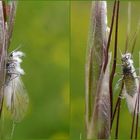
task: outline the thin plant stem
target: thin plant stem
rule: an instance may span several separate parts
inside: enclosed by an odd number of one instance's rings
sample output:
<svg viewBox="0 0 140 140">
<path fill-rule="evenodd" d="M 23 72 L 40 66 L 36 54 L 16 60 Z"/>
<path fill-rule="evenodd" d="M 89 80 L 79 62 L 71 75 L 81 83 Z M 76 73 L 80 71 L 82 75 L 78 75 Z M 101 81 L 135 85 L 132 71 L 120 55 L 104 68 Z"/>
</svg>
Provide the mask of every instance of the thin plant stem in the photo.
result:
<svg viewBox="0 0 140 140">
<path fill-rule="evenodd" d="M 135 108 L 134 109 L 132 122 L 131 133 L 130 139 L 134 138 L 133 137 L 134 127 L 135 122 L 135 118 L 136 110 L 137 101 L 136 99 Z"/>
<path fill-rule="evenodd" d="M 117 47 L 118 35 L 118 25 L 119 11 L 119 0 L 117 2 L 116 20 L 116 24 L 115 33 L 115 38 L 114 53 L 114 57 L 112 71 L 110 77 L 109 85 L 110 93 L 111 108 L 111 117 L 112 119 L 113 105 L 113 89 L 112 89 L 114 74 L 115 74 L 116 66 L 117 51 Z"/>
<path fill-rule="evenodd" d="M 111 122 L 111 125 L 112 123 L 111 128 L 112 128 L 113 123 L 116 113 L 119 103 L 121 99 L 120 96 L 121 96 L 124 85 L 124 82 L 122 82 L 122 83 L 119 95 L 117 100 L 113 114 Z"/>
<path fill-rule="evenodd" d="M 13 120 L 13 122 L 12 129 L 10 138 L 12 139 L 13 137 L 16 124 Z"/>
<path fill-rule="evenodd" d="M 136 123 L 135 135 L 135 139 L 137 139 L 138 133 L 138 128 L 139 116 L 139 106 L 140 94 L 139 96 L 140 92 L 140 85 L 139 83 L 139 88 L 138 97 L 138 101 L 137 110 Z"/>
<path fill-rule="evenodd" d="M 115 15 L 116 7 L 116 0 L 115 0 L 113 8 L 112 20 L 111 23 L 109 35 L 107 43 L 107 47 L 106 51 L 107 55 L 107 59 L 104 66 L 104 71 L 105 71 L 108 61 L 108 53 L 110 45 L 111 39 L 113 28 Z"/>
<path fill-rule="evenodd" d="M 1 27 L 1 31 L 0 35 L 1 33 L 0 39 L 1 37 L 0 45 L 1 43 L 0 48 L 0 54 L 1 52 L 0 57 L 0 68 L 1 66 L 0 71 L 0 80 L 1 78 L 0 83 L 0 91 L 1 89 L 0 98 L 0 119 L 1 117 L 3 107 L 4 93 L 3 89 L 4 90 L 3 84 L 5 80 L 5 60 L 6 52 L 7 52 L 5 47 L 6 41 L 6 29 L 4 15 L 4 10 L 5 12 L 4 8 L 5 4 L 4 6 L 4 1 L 1 1 L 1 12 L 0 10 L 1 17 L 0 22 L 2 23 Z"/>
<path fill-rule="evenodd" d="M 136 119 L 136 124 L 135 135 L 135 139 L 137 139 L 138 131 L 138 127 L 139 117 L 137 111 Z M 138 109 L 136 110 L 138 111 L 139 107 L 139 100 L 138 102 L 138 108 L 137 106 Z"/>
<path fill-rule="evenodd" d="M 118 107 L 117 120 L 116 125 L 115 138 L 116 139 L 118 139 L 118 134 L 119 124 L 120 112 L 121 100 L 119 100 Z"/>
<path fill-rule="evenodd" d="M 3 11 L 4 21 L 5 23 L 7 21 L 6 10 L 6 5 L 4 0 L 2 3 L 3 7 Z"/>
</svg>

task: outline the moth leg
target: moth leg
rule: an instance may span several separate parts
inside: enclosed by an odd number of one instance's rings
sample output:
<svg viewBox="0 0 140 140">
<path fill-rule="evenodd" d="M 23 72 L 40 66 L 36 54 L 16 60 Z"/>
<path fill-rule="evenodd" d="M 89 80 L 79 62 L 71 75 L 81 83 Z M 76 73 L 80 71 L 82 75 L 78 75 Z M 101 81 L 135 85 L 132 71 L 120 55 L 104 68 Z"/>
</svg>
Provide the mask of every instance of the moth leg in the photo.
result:
<svg viewBox="0 0 140 140">
<path fill-rule="evenodd" d="M 140 71 L 140 68 L 135 69 L 132 73 L 132 74 L 138 71 L 139 69 Z"/>
<path fill-rule="evenodd" d="M 115 76 L 123 76 L 123 74 L 121 73 L 115 73 Z"/>
<path fill-rule="evenodd" d="M 11 81 L 16 78 L 20 76 L 20 74 L 16 73 L 11 73 L 15 75 L 15 76 L 10 78 L 10 82 Z"/>
<path fill-rule="evenodd" d="M 8 83 L 14 79 L 20 76 L 20 74 L 15 73 L 11 73 L 7 76 L 9 76 L 8 79 L 9 80 L 5 80 L 7 81 L 3 84 L 3 86 L 6 85 L 8 86 Z M 13 76 L 12 78 L 12 74 L 15 74 L 14 78 Z"/>
<path fill-rule="evenodd" d="M 116 66 L 122 66 L 122 64 L 116 64 Z"/>
<path fill-rule="evenodd" d="M 124 94 L 122 94 L 118 97 L 121 99 L 125 99 L 125 98 Z"/>
<path fill-rule="evenodd" d="M 135 76 L 137 77 L 133 77 L 139 79 L 140 79 L 140 76 Z"/>
<path fill-rule="evenodd" d="M 126 97 L 126 92 L 125 85 L 122 90 L 122 92 L 120 96 L 117 96 L 121 99 L 125 99 Z"/>
</svg>

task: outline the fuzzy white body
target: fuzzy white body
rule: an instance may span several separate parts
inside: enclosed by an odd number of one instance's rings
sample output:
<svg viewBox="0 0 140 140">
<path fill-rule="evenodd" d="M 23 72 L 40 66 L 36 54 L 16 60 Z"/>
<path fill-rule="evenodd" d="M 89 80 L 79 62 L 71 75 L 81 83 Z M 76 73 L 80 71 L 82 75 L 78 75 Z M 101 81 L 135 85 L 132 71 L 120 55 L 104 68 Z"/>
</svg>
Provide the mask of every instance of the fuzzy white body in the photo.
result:
<svg viewBox="0 0 140 140">
<path fill-rule="evenodd" d="M 27 111 L 28 103 L 29 101 L 27 93 L 21 80 L 21 75 L 25 74 L 24 73 L 24 70 L 22 69 L 20 65 L 22 61 L 21 57 L 25 55 L 20 51 L 13 51 L 13 52 L 9 54 L 8 59 L 6 65 L 6 78 L 4 88 L 4 95 L 5 101 L 7 108 L 11 115 L 13 120 L 16 122 L 18 122 L 22 120 L 24 116 L 26 111 Z"/>
<path fill-rule="evenodd" d="M 129 53 L 125 53 L 127 54 L 123 54 L 122 57 L 122 65 L 123 75 L 124 87 L 123 92 L 124 90 L 124 96 L 126 99 L 129 111 L 132 113 L 134 112 L 135 108 L 136 103 L 138 96 L 139 81 L 134 67 L 132 57 L 131 59 L 131 54 Z M 137 110 L 136 108 L 136 113 L 137 111 Z M 140 110 L 139 110 L 138 112 L 140 112 Z M 136 107 L 137 108 L 137 105 Z M 140 106 L 139 108 L 140 109 Z"/>
</svg>

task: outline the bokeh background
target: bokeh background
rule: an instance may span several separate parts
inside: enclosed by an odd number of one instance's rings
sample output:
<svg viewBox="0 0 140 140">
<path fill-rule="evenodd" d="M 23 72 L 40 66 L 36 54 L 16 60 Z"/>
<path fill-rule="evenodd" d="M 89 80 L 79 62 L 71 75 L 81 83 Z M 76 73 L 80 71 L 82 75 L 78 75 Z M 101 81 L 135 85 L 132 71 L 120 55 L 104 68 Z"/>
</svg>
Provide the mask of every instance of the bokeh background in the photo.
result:
<svg viewBox="0 0 140 140">
<path fill-rule="evenodd" d="M 88 35 L 90 20 L 91 1 L 72 1 L 71 4 L 71 37 L 70 62 L 70 66 L 71 72 L 70 70 L 71 77 L 70 75 L 71 81 L 70 83 L 71 87 L 71 119 L 70 132 L 70 136 L 72 140 L 85 139 L 85 124 L 84 119 L 85 105 L 85 98 L 84 100 L 85 94 L 84 84 L 85 70 L 85 64 L 86 52 Z M 126 1 L 121 1 L 120 4 L 119 24 L 118 41 L 118 46 L 121 51 L 124 52 L 125 43 L 126 39 L 126 33 L 128 21 L 127 20 L 127 7 L 128 2 Z M 126 139 L 130 138 L 130 134 L 132 119 L 127 107 L 126 101 L 125 99 L 122 101 L 120 118 L 119 135 L 119 139 Z M 133 39 L 133 33 L 137 30 L 138 21 L 140 20 L 139 10 L 140 2 L 136 1 L 131 2 L 132 6 L 131 30 L 131 32 L 130 33 Z M 137 39 L 135 48 L 133 56 L 134 62 L 135 67 L 138 68 L 139 66 L 139 56 L 140 46 L 140 34 L 139 32 Z M 110 27 L 111 18 L 112 16 L 113 2 L 109 1 L 107 2 L 108 6 L 108 24 Z M 110 49 L 113 53 L 114 39 L 114 30 L 111 44 Z M 118 75 L 119 76 L 115 76 L 114 83 L 114 88 L 117 82 L 121 77 Z M 118 49 L 117 63 L 120 64 L 121 63 L 119 50 Z M 114 90 L 114 96 L 115 100 L 118 95 L 119 87 L 118 90 Z M 116 72 L 122 73 L 121 72 L 121 68 L 118 64 Z M 116 118 L 113 126 L 112 137 L 114 137 L 114 132 L 116 120 Z M 130 44 L 129 50 L 131 50 L 131 46 Z"/>
<path fill-rule="evenodd" d="M 21 45 L 20 51 L 21 50 L 25 52 L 26 56 L 23 60 L 22 66 L 27 74 L 23 78 L 24 83 L 29 95 L 30 101 L 29 109 L 26 116 L 24 120 L 15 127 L 14 135 L 14 139 L 40 139 L 68 139 L 69 135 L 69 27 L 70 23 L 69 18 L 69 2 L 65 1 L 47 1 L 23 0 L 18 2 L 16 19 L 12 39 L 12 43 L 9 51 L 13 50 Z"/>
<path fill-rule="evenodd" d="M 66 139 L 70 139 L 74 140 L 85 139 L 85 132 L 84 115 L 85 107 L 84 90 L 85 64 L 86 52 L 90 18 L 91 1 L 72 1 L 71 3 L 67 1 L 39 1 L 31 0 L 29 1 L 23 0 L 19 1 L 11 46 L 9 51 L 13 50 L 21 45 L 21 50 L 26 53 L 22 66 L 27 74 L 22 77 L 30 98 L 30 104 L 29 109 L 25 118 L 20 124 L 16 125 L 14 133 L 14 139 Z M 120 7 L 119 30 L 118 46 L 123 53 L 126 39 L 127 15 L 127 2 L 122 2 L 121 0 Z M 131 123 L 132 122 L 130 112 L 129 114 L 125 100 L 122 101 L 120 120 L 119 133 L 122 139 L 130 137 Z M 138 20 L 140 19 L 139 12 L 140 2 L 136 1 L 132 3 L 131 35 L 136 31 Z M 136 68 L 139 68 L 139 54 L 138 56 L 140 42 L 139 33 L 137 40 L 135 50 L 133 56 Z M 108 23 L 110 26 L 113 4 L 110 0 L 108 3 Z M 111 49 L 109 50 L 113 51 L 113 47 L 114 37 L 112 37 Z M 113 84 L 115 85 L 120 76 L 116 76 Z M 115 91 L 114 97 L 117 97 L 119 91 Z M 116 71 L 121 72 L 120 66 L 118 66 Z M 118 52 L 118 63 L 120 63 L 120 55 Z M 114 130 L 115 124 L 112 129 Z"/>
</svg>

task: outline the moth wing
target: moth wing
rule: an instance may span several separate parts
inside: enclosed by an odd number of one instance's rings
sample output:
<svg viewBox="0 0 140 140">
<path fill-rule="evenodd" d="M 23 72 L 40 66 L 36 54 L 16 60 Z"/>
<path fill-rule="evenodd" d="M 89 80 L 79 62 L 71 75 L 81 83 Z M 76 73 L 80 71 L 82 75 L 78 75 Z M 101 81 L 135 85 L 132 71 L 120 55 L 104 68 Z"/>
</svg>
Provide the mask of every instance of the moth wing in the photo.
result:
<svg viewBox="0 0 140 140">
<path fill-rule="evenodd" d="M 125 98 L 127 93 L 126 90 L 125 84 L 122 90 L 122 95 L 121 96 Z"/>
<path fill-rule="evenodd" d="M 14 100 L 10 103 L 12 103 L 12 107 L 13 107 L 11 111 L 13 119 L 13 120 L 18 121 L 22 120 L 27 111 L 28 106 L 29 102 L 29 98 L 26 90 L 25 89 L 24 85 L 20 77 L 19 77 L 14 80 L 16 80 L 15 87 L 13 89 L 13 95 L 12 100 Z"/>
<path fill-rule="evenodd" d="M 114 91 L 116 92 L 118 90 L 122 83 L 122 79 L 123 78 L 119 79 L 115 85 Z"/>
<path fill-rule="evenodd" d="M 10 112 L 11 116 L 13 120 L 13 121 L 18 122 L 20 122 L 24 117 L 27 111 L 29 102 L 29 98 L 27 93 L 25 89 L 22 81 L 20 77 L 17 77 L 10 81 L 11 83 L 11 87 L 9 87 L 10 91 L 8 96 L 7 94 L 6 102 L 8 109 Z"/>
<path fill-rule="evenodd" d="M 136 92 L 133 97 L 128 94 L 126 90 L 126 89 L 125 85 L 123 91 L 124 96 L 126 99 L 128 109 L 130 113 L 133 113 L 135 109 L 135 105 L 137 97 L 138 94 Z"/>
</svg>

